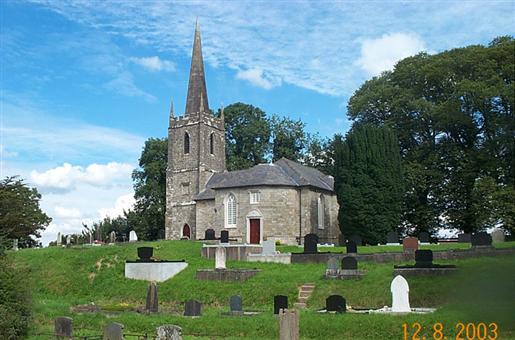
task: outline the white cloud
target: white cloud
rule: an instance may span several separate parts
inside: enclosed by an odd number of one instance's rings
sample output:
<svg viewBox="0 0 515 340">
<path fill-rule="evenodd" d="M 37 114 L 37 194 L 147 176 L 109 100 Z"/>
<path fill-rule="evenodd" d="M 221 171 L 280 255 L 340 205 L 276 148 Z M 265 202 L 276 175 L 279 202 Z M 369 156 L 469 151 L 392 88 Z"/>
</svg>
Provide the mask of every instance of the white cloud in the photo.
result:
<svg viewBox="0 0 515 340">
<path fill-rule="evenodd" d="M 75 208 L 67 208 L 59 206 L 54 207 L 55 217 L 66 220 L 69 219 L 79 219 L 82 215 L 79 209 Z"/>
<path fill-rule="evenodd" d="M 123 216 L 124 211 L 128 211 L 128 210 L 132 209 L 135 203 L 134 195 L 135 194 L 131 193 L 118 197 L 116 200 L 114 207 L 110 208 L 103 208 L 98 210 L 99 215 L 102 219 L 106 217 L 115 218 L 119 216 Z"/>
<path fill-rule="evenodd" d="M 250 69 L 243 71 L 244 70 L 239 70 L 236 75 L 236 78 L 249 81 L 252 85 L 266 89 L 270 89 L 281 84 L 280 80 L 271 81 L 264 73 L 262 69 Z"/>
<path fill-rule="evenodd" d="M 150 57 L 143 57 L 139 58 L 135 57 L 129 58 L 132 62 L 141 66 L 151 71 L 167 71 L 171 72 L 175 71 L 176 67 L 174 63 L 170 61 L 161 59 L 157 56 Z"/>
<path fill-rule="evenodd" d="M 155 96 L 151 95 L 140 89 L 135 85 L 132 74 L 126 71 L 124 71 L 119 74 L 115 76 L 115 78 L 103 85 L 107 89 L 129 97 L 140 97 L 144 98 L 147 102 L 154 102 L 157 100 Z"/>
<path fill-rule="evenodd" d="M 65 191 L 74 190 L 79 183 L 83 183 L 95 186 L 108 186 L 116 183 L 120 179 L 125 180 L 130 177 L 134 166 L 124 163 L 111 162 L 107 164 L 92 164 L 84 168 L 80 166 L 73 166 L 69 163 L 65 163 L 61 166 L 50 169 L 40 173 L 34 169 L 30 175 L 30 180 L 39 188 L 44 191 Z"/>
<path fill-rule="evenodd" d="M 357 63 L 362 68 L 371 75 L 377 75 L 384 71 L 393 69 L 396 62 L 402 59 L 416 54 L 427 49 L 425 43 L 421 38 L 414 34 L 406 33 L 392 33 L 383 35 L 379 38 L 373 39 L 366 39 L 362 41 L 361 51 L 361 55 Z"/>
</svg>

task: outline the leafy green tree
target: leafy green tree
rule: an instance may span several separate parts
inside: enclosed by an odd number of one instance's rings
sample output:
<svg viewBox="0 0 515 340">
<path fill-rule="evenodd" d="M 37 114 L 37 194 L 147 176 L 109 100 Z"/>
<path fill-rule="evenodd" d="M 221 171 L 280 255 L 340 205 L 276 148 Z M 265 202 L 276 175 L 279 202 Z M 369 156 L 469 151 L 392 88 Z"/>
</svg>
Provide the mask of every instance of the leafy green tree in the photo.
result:
<svg viewBox="0 0 515 340">
<path fill-rule="evenodd" d="M 228 171 L 244 169 L 265 162 L 270 146 L 269 144 L 271 131 L 270 122 L 264 111 L 251 105 L 238 102 L 227 106 L 224 110 L 226 153 L 226 163 Z M 219 110 L 218 115 L 221 115 Z"/>
<path fill-rule="evenodd" d="M 293 120 L 287 117 L 281 117 L 274 115 L 271 120 L 272 136 L 272 150 L 273 162 L 283 157 L 295 161 L 301 161 L 303 157 L 303 152 L 306 146 L 307 138 L 305 131 L 304 133 L 305 124 L 300 120 Z"/>
<path fill-rule="evenodd" d="M 141 155 L 139 161 L 139 169 L 134 170 L 132 175 L 134 182 L 135 197 L 136 201 L 133 213 L 128 216 L 128 227 L 135 230 L 139 239 L 146 240 L 154 240 L 158 239 L 161 230 L 165 229 L 166 192 L 167 143 L 167 138 L 151 138 L 146 141 Z"/>
<path fill-rule="evenodd" d="M 402 174 L 401 160 L 397 138 L 392 130 L 388 128 L 369 125 L 357 125 L 347 135 L 343 142 L 339 136 L 335 139 L 335 179 L 338 201 L 340 205 L 339 220 L 341 231 L 345 235 L 359 234 L 369 242 L 374 243 L 385 241 L 387 232 L 398 229 L 400 223 L 404 190 Z"/>
<path fill-rule="evenodd" d="M 485 228 L 487 219 L 477 219 L 479 204 L 475 203 L 474 188 L 478 179 L 486 177 L 493 178 L 499 188 L 513 188 L 515 184 L 514 142 L 515 120 L 513 116 L 515 68 L 515 40 L 511 37 L 499 37 L 488 46 L 475 45 L 443 52 L 435 55 L 421 54 L 400 61 L 392 72 L 387 72 L 364 83 L 349 101 L 348 114 L 355 124 L 385 125 L 394 129 L 399 139 L 406 175 L 404 223 L 411 229 L 430 231 L 440 227 L 453 227 L 469 232 Z M 509 222 L 504 218 L 499 222 L 509 229 Z"/>
<path fill-rule="evenodd" d="M 6 239 L 19 239 L 19 247 L 29 247 L 39 245 L 35 238 L 41 237 L 40 232 L 48 226 L 52 219 L 45 214 L 40 208 L 39 204 L 41 197 L 36 188 L 32 188 L 26 185 L 22 180 L 15 177 L 8 177 L 0 182 L 0 232 Z"/>
<path fill-rule="evenodd" d="M 334 166 L 334 143 L 336 136 L 342 137 L 337 135 L 332 138 L 323 138 L 317 133 L 315 134 L 306 134 L 306 146 L 303 152 L 301 163 L 307 166 L 315 168 L 328 175 L 334 175 L 333 164 Z"/>
</svg>

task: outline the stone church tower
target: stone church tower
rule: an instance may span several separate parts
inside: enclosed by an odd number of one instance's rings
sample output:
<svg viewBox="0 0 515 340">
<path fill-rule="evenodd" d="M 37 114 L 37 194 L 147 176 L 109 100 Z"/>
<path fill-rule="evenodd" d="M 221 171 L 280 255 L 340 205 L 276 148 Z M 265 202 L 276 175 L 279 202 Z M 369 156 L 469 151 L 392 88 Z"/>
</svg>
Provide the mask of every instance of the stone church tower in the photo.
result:
<svg viewBox="0 0 515 340">
<path fill-rule="evenodd" d="M 197 23 L 195 32 L 185 113 L 182 117 L 174 117 L 173 106 L 170 112 L 170 117 L 168 133 L 168 162 L 166 180 L 166 213 L 165 217 L 166 239 L 196 238 L 196 204 L 194 197 L 205 188 L 207 182 L 214 173 L 225 171 L 225 144 L 223 111 L 220 118 L 214 116 L 209 108 L 202 53 L 200 31 Z"/>
</svg>

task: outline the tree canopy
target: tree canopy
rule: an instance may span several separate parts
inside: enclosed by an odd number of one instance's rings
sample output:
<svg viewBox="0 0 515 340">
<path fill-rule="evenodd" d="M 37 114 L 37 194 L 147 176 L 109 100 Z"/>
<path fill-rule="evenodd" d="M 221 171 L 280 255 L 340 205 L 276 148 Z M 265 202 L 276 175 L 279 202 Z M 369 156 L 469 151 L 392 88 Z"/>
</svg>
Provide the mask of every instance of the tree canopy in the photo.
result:
<svg viewBox="0 0 515 340">
<path fill-rule="evenodd" d="M 423 53 L 400 61 L 391 72 L 387 72 L 364 83 L 349 100 L 348 115 L 356 124 L 384 125 L 393 129 L 398 136 L 405 170 L 406 186 L 404 222 L 408 228 L 430 231 L 440 227 L 456 228 L 468 232 L 481 230 L 493 224 L 502 224 L 507 230 L 513 230 L 513 218 L 506 214 L 514 210 L 515 194 L 515 179 L 514 144 L 515 121 L 513 114 L 515 90 L 514 85 L 515 71 L 515 40 L 511 37 L 501 37 L 493 40 L 489 46 L 478 45 L 455 49 L 432 55 Z M 489 204 L 495 206 L 499 204 L 499 197 L 508 197 L 510 203 L 502 202 L 502 208 L 485 211 L 484 207 Z"/>
<path fill-rule="evenodd" d="M 36 188 L 31 188 L 20 179 L 16 177 L 8 177 L 0 182 L 0 234 L 7 239 L 19 239 L 19 247 L 28 247 L 38 245 L 36 239 L 41 236 L 41 232 L 48 226 L 52 219 L 45 214 L 41 209 L 39 205 L 41 197 Z"/>
</svg>

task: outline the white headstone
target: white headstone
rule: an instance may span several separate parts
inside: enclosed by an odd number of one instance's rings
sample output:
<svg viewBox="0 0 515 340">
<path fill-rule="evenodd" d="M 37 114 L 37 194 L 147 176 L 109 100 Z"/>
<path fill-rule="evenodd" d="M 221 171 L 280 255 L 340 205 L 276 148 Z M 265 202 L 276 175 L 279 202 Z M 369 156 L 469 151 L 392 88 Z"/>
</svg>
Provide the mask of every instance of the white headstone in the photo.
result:
<svg viewBox="0 0 515 340">
<path fill-rule="evenodd" d="M 220 247 L 217 247 L 215 253 L 215 269 L 226 269 L 226 251 L 225 247 Z"/>
<path fill-rule="evenodd" d="M 392 281 L 391 285 L 392 301 L 392 312 L 411 312 L 409 301 L 409 287 L 408 283 L 405 278 L 398 274 Z"/>
<path fill-rule="evenodd" d="M 89 244 L 93 244 L 93 234 L 91 231 L 89 234 Z"/>
<path fill-rule="evenodd" d="M 275 241 L 273 240 L 267 240 L 262 242 L 262 255 L 275 255 L 276 253 L 276 248 Z"/>
<path fill-rule="evenodd" d="M 13 249 L 14 251 L 18 251 L 18 239 L 14 239 L 13 242 Z"/>
<path fill-rule="evenodd" d="M 505 235 L 503 230 L 501 229 L 496 229 L 491 233 L 492 241 L 495 242 L 505 242 Z"/>
<path fill-rule="evenodd" d="M 71 235 L 67 235 L 66 238 L 66 245 L 71 245 Z"/>
<path fill-rule="evenodd" d="M 133 229 L 131 232 L 130 230 L 129 237 L 129 242 L 133 242 L 138 241 L 138 238 L 136 233 Z"/>
<path fill-rule="evenodd" d="M 57 245 L 60 246 L 62 242 L 61 234 L 62 233 L 58 232 L 56 242 Z"/>
<path fill-rule="evenodd" d="M 110 236 L 110 243 L 115 243 L 116 241 L 116 233 L 113 229 L 113 231 L 111 231 Z"/>
</svg>

